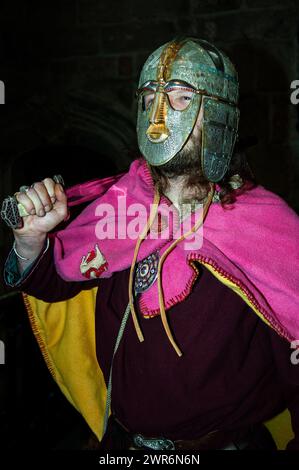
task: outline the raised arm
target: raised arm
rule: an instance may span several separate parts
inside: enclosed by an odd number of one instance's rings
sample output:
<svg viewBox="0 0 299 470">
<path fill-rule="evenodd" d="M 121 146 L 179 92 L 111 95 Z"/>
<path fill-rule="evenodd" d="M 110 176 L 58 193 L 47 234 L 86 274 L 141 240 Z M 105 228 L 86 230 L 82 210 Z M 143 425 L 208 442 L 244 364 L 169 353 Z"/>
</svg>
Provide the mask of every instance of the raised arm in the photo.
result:
<svg viewBox="0 0 299 470">
<path fill-rule="evenodd" d="M 16 198 L 31 215 L 23 218 L 23 228 L 14 230 L 14 246 L 9 255 L 5 265 L 4 276 L 6 284 L 11 288 L 20 290 L 48 302 L 60 301 L 75 296 L 81 289 L 88 289 L 96 285 L 98 281 L 67 282 L 60 277 L 56 271 L 53 253 L 54 238 L 47 234 L 67 217 L 68 212 L 66 195 L 61 185 L 56 183 L 51 178 L 47 178 L 41 182 L 36 183 L 25 192 L 16 193 Z"/>
<path fill-rule="evenodd" d="M 13 230 L 15 240 L 14 244 L 18 259 L 18 266 L 21 275 L 26 269 L 40 254 L 44 245 L 47 234 L 66 218 L 68 213 L 67 204 L 67 198 L 62 186 L 49 177 L 42 181 L 35 183 L 25 191 L 15 193 L 16 200 L 21 203 L 30 215 L 23 218 L 23 228 Z"/>
</svg>

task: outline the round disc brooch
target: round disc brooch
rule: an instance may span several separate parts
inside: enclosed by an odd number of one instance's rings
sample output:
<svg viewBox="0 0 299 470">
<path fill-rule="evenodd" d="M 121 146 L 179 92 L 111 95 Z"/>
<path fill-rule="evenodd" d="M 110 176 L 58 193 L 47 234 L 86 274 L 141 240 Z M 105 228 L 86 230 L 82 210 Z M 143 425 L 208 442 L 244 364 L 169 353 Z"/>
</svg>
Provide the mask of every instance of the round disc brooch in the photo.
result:
<svg viewBox="0 0 299 470">
<path fill-rule="evenodd" d="M 158 252 L 154 252 L 154 253 L 150 255 L 146 258 L 138 263 L 136 267 L 134 285 L 135 294 L 141 293 L 147 290 L 155 281 L 157 277 L 158 270 L 159 256 Z"/>
</svg>

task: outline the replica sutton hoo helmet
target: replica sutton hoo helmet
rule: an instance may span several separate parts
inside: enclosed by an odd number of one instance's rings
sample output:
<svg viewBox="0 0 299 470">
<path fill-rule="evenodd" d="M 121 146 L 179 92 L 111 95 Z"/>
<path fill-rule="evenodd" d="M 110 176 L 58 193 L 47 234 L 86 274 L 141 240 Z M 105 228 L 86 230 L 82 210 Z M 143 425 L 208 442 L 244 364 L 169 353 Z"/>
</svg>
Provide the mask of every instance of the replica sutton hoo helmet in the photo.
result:
<svg viewBox="0 0 299 470">
<path fill-rule="evenodd" d="M 210 182 L 218 182 L 224 177 L 229 165 L 237 135 L 239 117 L 238 102 L 238 80 L 236 70 L 227 56 L 213 45 L 204 40 L 193 38 L 188 38 L 180 40 L 174 40 L 160 47 L 149 56 L 142 69 L 137 92 L 138 104 L 137 132 L 139 148 L 150 165 L 155 166 L 160 166 L 171 160 L 185 145 L 195 125 L 201 106 L 203 107 L 203 115 L 201 135 L 201 164 L 204 175 Z"/>
</svg>

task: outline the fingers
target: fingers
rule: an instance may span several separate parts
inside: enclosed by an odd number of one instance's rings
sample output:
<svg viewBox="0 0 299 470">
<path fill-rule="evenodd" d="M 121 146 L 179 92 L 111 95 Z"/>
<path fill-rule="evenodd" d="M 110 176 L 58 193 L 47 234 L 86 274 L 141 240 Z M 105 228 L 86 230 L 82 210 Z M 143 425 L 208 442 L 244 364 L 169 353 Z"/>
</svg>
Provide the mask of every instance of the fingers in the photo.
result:
<svg viewBox="0 0 299 470">
<path fill-rule="evenodd" d="M 49 178 L 45 178 L 42 182 L 43 182 L 45 187 L 47 190 L 47 191 L 52 203 L 54 204 L 56 199 L 55 192 L 55 183 L 53 179 Z"/>
<path fill-rule="evenodd" d="M 29 214 L 34 215 L 43 216 L 53 208 L 53 203 L 56 199 L 55 192 L 55 183 L 51 178 L 47 178 L 41 182 L 34 183 L 30 188 L 26 189 L 26 192 L 18 192 L 14 194 L 18 202 L 21 203 Z"/>
<path fill-rule="evenodd" d="M 70 215 L 67 205 L 67 197 L 62 185 L 56 182 L 55 187 L 55 191 L 56 201 L 61 204 L 59 204 L 59 211 L 62 216 L 63 216 L 63 220 L 66 221 L 69 219 Z"/>
<path fill-rule="evenodd" d="M 67 197 L 61 184 L 59 183 L 55 183 L 55 196 L 57 201 L 61 202 L 66 203 L 67 199 Z"/>
<path fill-rule="evenodd" d="M 35 207 L 33 201 L 28 197 L 26 193 L 22 192 L 16 192 L 14 195 L 18 202 L 22 204 L 27 212 L 28 214 L 35 215 L 36 213 Z"/>
<path fill-rule="evenodd" d="M 24 193 L 22 192 L 17 195 L 17 199 L 25 208 L 31 215 L 35 214 L 39 216 L 44 216 L 45 214 L 45 210 L 42 203 L 40 198 L 39 198 L 38 194 L 34 188 L 30 188 Z M 27 209 L 30 207 L 30 210 Z"/>
<path fill-rule="evenodd" d="M 51 198 L 45 185 L 43 182 L 38 182 L 33 184 L 31 188 L 25 193 L 32 199 L 36 206 L 36 211 L 37 215 L 45 215 L 41 213 L 43 212 L 49 212 L 52 208 L 53 207 L 52 203 Z"/>
</svg>

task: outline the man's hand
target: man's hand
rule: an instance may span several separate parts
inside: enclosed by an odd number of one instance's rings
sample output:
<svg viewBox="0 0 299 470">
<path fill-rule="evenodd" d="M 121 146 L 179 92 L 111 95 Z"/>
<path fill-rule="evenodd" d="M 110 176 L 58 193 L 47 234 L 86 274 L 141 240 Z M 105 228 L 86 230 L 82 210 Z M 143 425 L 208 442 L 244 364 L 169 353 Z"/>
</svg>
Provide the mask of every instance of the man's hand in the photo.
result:
<svg viewBox="0 0 299 470">
<path fill-rule="evenodd" d="M 13 230 L 15 238 L 28 237 L 39 237 L 46 234 L 54 228 L 67 217 L 68 212 L 67 207 L 67 198 L 65 193 L 61 184 L 56 183 L 52 178 L 45 178 L 43 181 L 35 183 L 24 192 L 18 192 L 14 194 L 18 202 L 22 204 L 26 210 L 30 215 L 23 217 L 23 228 Z"/>
<path fill-rule="evenodd" d="M 40 253 L 44 245 L 47 234 L 60 223 L 67 218 L 68 212 L 66 195 L 61 184 L 57 183 L 51 178 L 45 178 L 43 181 L 35 183 L 24 192 L 19 192 L 15 193 L 16 200 L 23 205 L 25 209 L 30 215 L 23 217 L 23 227 L 19 229 L 13 229 L 15 240 L 15 246 L 19 255 L 27 259 L 18 258 L 19 268 L 21 273 L 29 266 Z"/>
</svg>

